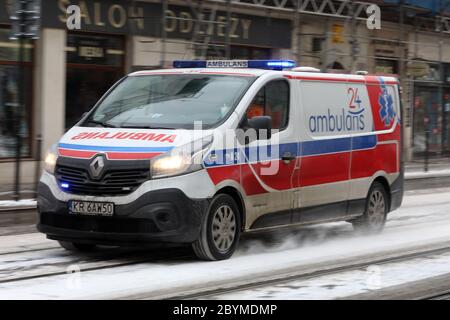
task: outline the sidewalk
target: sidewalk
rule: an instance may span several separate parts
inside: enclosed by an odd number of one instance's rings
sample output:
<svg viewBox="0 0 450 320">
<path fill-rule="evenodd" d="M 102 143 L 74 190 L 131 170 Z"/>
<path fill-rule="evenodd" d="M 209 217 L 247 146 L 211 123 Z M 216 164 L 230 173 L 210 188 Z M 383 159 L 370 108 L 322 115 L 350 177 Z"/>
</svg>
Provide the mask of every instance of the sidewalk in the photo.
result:
<svg viewBox="0 0 450 320">
<path fill-rule="evenodd" d="M 405 163 L 405 180 L 428 179 L 437 178 L 450 177 L 450 159 L 434 159 L 430 161 L 428 173 L 424 171 L 424 165 L 423 161 L 416 161 Z M 22 200 L 18 202 L 11 200 L 13 195 L 9 192 L 0 192 L 0 213 L 3 211 L 22 209 L 20 210 L 32 209 L 36 207 L 36 201 L 33 199 L 29 199 L 30 195 L 34 193 L 31 190 L 31 185 L 26 187 L 30 187 L 27 191 L 23 193 Z M 2 186 L 1 191 L 8 190 L 7 186 Z M 13 190 L 13 185 L 11 185 L 9 190 Z"/>
<path fill-rule="evenodd" d="M 430 160 L 428 167 L 428 172 L 425 172 L 424 169 L 425 166 L 423 161 L 415 161 L 409 162 L 405 164 L 405 179 L 409 180 L 416 179 L 432 178 L 445 177 L 450 177 L 450 158 L 443 158 L 441 159 L 434 159 Z"/>
</svg>

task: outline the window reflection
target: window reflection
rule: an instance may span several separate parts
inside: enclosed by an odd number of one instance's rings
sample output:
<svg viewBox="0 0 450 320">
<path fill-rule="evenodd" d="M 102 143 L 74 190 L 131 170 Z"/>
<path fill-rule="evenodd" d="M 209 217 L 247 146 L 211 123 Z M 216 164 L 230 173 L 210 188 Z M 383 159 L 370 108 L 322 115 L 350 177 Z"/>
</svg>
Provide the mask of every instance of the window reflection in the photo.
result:
<svg viewBox="0 0 450 320">
<path fill-rule="evenodd" d="M 8 39 L 9 33 L 9 29 L 0 29 L 0 158 L 10 158 L 16 156 L 16 134 L 15 121 L 16 117 L 21 119 L 18 127 L 19 133 L 22 138 L 22 156 L 28 156 L 30 153 L 30 141 L 29 122 L 31 118 L 30 109 L 31 111 L 32 91 L 31 72 L 32 68 L 29 62 L 32 55 L 32 46 L 29 42 L 26 46 L 26 61 L 25 72 L 25 108 L 20 108 L 19 101 L 19 82 L 21 78 L 19 64 L 17 60 L 19 47 L 17 41 L 11 41 Z"/>
</svg>

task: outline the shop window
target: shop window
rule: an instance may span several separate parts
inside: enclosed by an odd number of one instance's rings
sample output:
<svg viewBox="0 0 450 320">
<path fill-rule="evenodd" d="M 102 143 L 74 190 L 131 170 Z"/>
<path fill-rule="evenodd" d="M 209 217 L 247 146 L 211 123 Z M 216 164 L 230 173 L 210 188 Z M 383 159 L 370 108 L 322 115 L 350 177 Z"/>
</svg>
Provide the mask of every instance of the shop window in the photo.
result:
<svg viewBox="0 0 450 320">
<path fill-rule="evenodd" d="M 321 52 L 322 50 L 322 44 L 324 40 L 322 37 L 314 37 L 312 40 L 312 52 Z"/>
<path fill-rule="evenodd" d="M 398 74 L 398 62 L 392 59 L 376 59 L 375 62 L 375 72 L 376 74 L 385 75 Z"/>
<path fill-rule="evenodd" d="M 426 150 L 426 130 L 429 130 L 429 147 L 428 151 L 434 153 L 441 153 L 442 134 L 443 130 L 442 125 L 442 107 L 439 103 L 439 94 L 437 88 L 425 87 L 415 87 L 416 94 L 414 104 L 414 125 L 413 129 L 414 135 L 413 142 L 414 140 L 414 152 L 418 155 L 423 154 Z"/>
<path fill-rule="evenodd" d="M 344 66 L 339 62 L 335 61 L 333 62 L 327 66 L 327 69 L 338 70 L 345 70 Z"/>
<path fill-rule="evenodd" d="M 22 140 L 22 147 L 21 152 L 22 156 L 30 156 L 30 130 L 32 94 L 32 68 L 31 61 L 33 45 L 29 42 L 25 43 L 25 62 L 24 89 L 27 94 L 25 96 L 25 108 L 20 108 L 19 89 L 19 84 L 22 79 L 18 60 L 19 52 L 18 42 L 9 40 L 9 29 L 0 29 L 0 158 L 13 158 L 16 154 L 16 133 L 18 132 Z M 16 128 L 16 119 L 20 120 Z"/>
<path fill-rule="evenodd" d="M 10 33 L 10 29 L 0 27 L 0 60 L 2 63 L 13 62 L 18 62 L 19 54 L 19 41 L 13 41 L 9 40 Z M 31 62 L 32 58 L 33 50 L 33 45 L 30 41 L 26 41 L 24 46 L 25 48 L 24 53 L 25 51 L 24 57 L 26 62 Z"/>
<path fill-rule="evenodd" d="M 271 59 L 272 53 L 271 49 L 267 48 L 258 48 L 246 46 L 241 46 L 231 45 L 230 48 L 230 59 L 241 60 L 264 60 Z M 215 47 L 213 44 L 206 52 L 206 59 L 210 60 L 219 59 L 225 59 L 226 55 L 225 47 Z M 201 51 L 200 49 L 196 51 L 196 55 L 201 55 Z"/>
<path fill-rule="evenodd" d="M 77 123 L 85 112 L 88 112 L 105 93 L 112 86 L 124 75 L 124 43 L 123 38 L 111 36 L 96 36 L 80 34 L 68 34 L 67 47 L 67 69 L 66 92 L 66 118 L 65 125 L 67 130 Z"/>
<path fill-rule="evenodd" d="M 450 89 L 445 89 L 443 102 L 444 104 L 443 108 L 442 127 L 443 132 L 442 137 L 443 141 L 442 141 L 444 152 L 449 153 L 450 153 Z"/>
<path fill-rule="evenodd" d="M 240 59 L 259 60 L 270 59 L 271 57 L 271 50 L 266 48 L 259 48 L 240 46 L 231 46 L 230 51 L 231 55 L 231 59 Z"/>
<path fill-rule="evenodd" d="M 438 64 L 429 64 L 429 66 L 426 73 L 422 76 L 419 77 L 415 77 L 415 80 L 420 81 L 441 81 L 441 74 L 440 69 Z"/>
<path fill-rule="evenodd" d="M 247 110 L 247 120 L 257 116 L 272 116 L 272 128 L 281 130 L 287 127 L 289 115 L 289 84 L 283 80 L 269 82 L 258 92 Z"/>
</svg>

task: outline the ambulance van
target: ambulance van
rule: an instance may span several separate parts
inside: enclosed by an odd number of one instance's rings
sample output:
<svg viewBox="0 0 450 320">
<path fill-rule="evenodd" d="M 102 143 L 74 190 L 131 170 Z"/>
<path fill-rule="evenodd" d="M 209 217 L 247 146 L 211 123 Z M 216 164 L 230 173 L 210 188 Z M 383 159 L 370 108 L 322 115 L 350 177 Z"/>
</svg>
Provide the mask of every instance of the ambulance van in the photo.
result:
<svg viewBox="0 0 450 320">
<path fill-rule="evenodd" d="M 99 245 L 128 246 L 155 243 L 172 243 L 189 244 L 200 259 L 217 260 L 229 258 L 237 248 L 241 233 L 266 229 L 340 221 L 350 222 L 359 233 L 372 234 L 382 232 L 388 214 L 401 205 L 403 194 L 403 175 L 401 109 L 399 83 L 395 77 L 370 76 L 364 73 L 342 75 L 321 73 L 311 68 L 295 68 L 294 62 L 281 60 L 261 61 L 175 61 L 173 69 L 135 72 L 122 79 L 109 90 L 94 107 L 50 149 L 45 158 L 45 169 L 39 184 L 38 199 L 38 230 L 69 250 L 88 251 Z"/>
</svg>

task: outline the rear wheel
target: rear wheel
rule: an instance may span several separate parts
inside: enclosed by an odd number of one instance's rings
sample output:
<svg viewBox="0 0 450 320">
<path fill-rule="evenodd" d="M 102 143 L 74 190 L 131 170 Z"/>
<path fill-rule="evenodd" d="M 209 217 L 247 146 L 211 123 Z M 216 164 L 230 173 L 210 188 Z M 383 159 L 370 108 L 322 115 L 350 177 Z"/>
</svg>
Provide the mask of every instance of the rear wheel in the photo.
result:
<svg viewBox="0 0 450 320">
<path fill-rule="evenodd" d="M 355 231 L 367 234 L 377 234 L 382 232 L 384 228 L 386 221 L 388 210 L 388 198 L 387 193 L 383 185 L 379 182 L 375 182 L 370 189 L 366 202 L 366 206 L 364 215 L 357 219 L 352 222 Z"/>
<path fill-rule="evenodd" d="M 241 224 L 239 210 L 237 204 L 231 196 L 224 194 L 218 194 L 212 201 L 206 217 L 203 224 L 199 237 L 192 245 L 194 252 L 199 259 L 212 261 L 228 259 L 234 253 L 239 241 Z"/>
<path fill-rule="evenodd" d="M 94 250 L 96 246 L 95 244 L 91 244 L 79 243 L 64 241 L 58 241 L 61 246 L 62 247 L 67 250 L 72 251 L 85 252 L 89 252 Z"/>
</svg>

